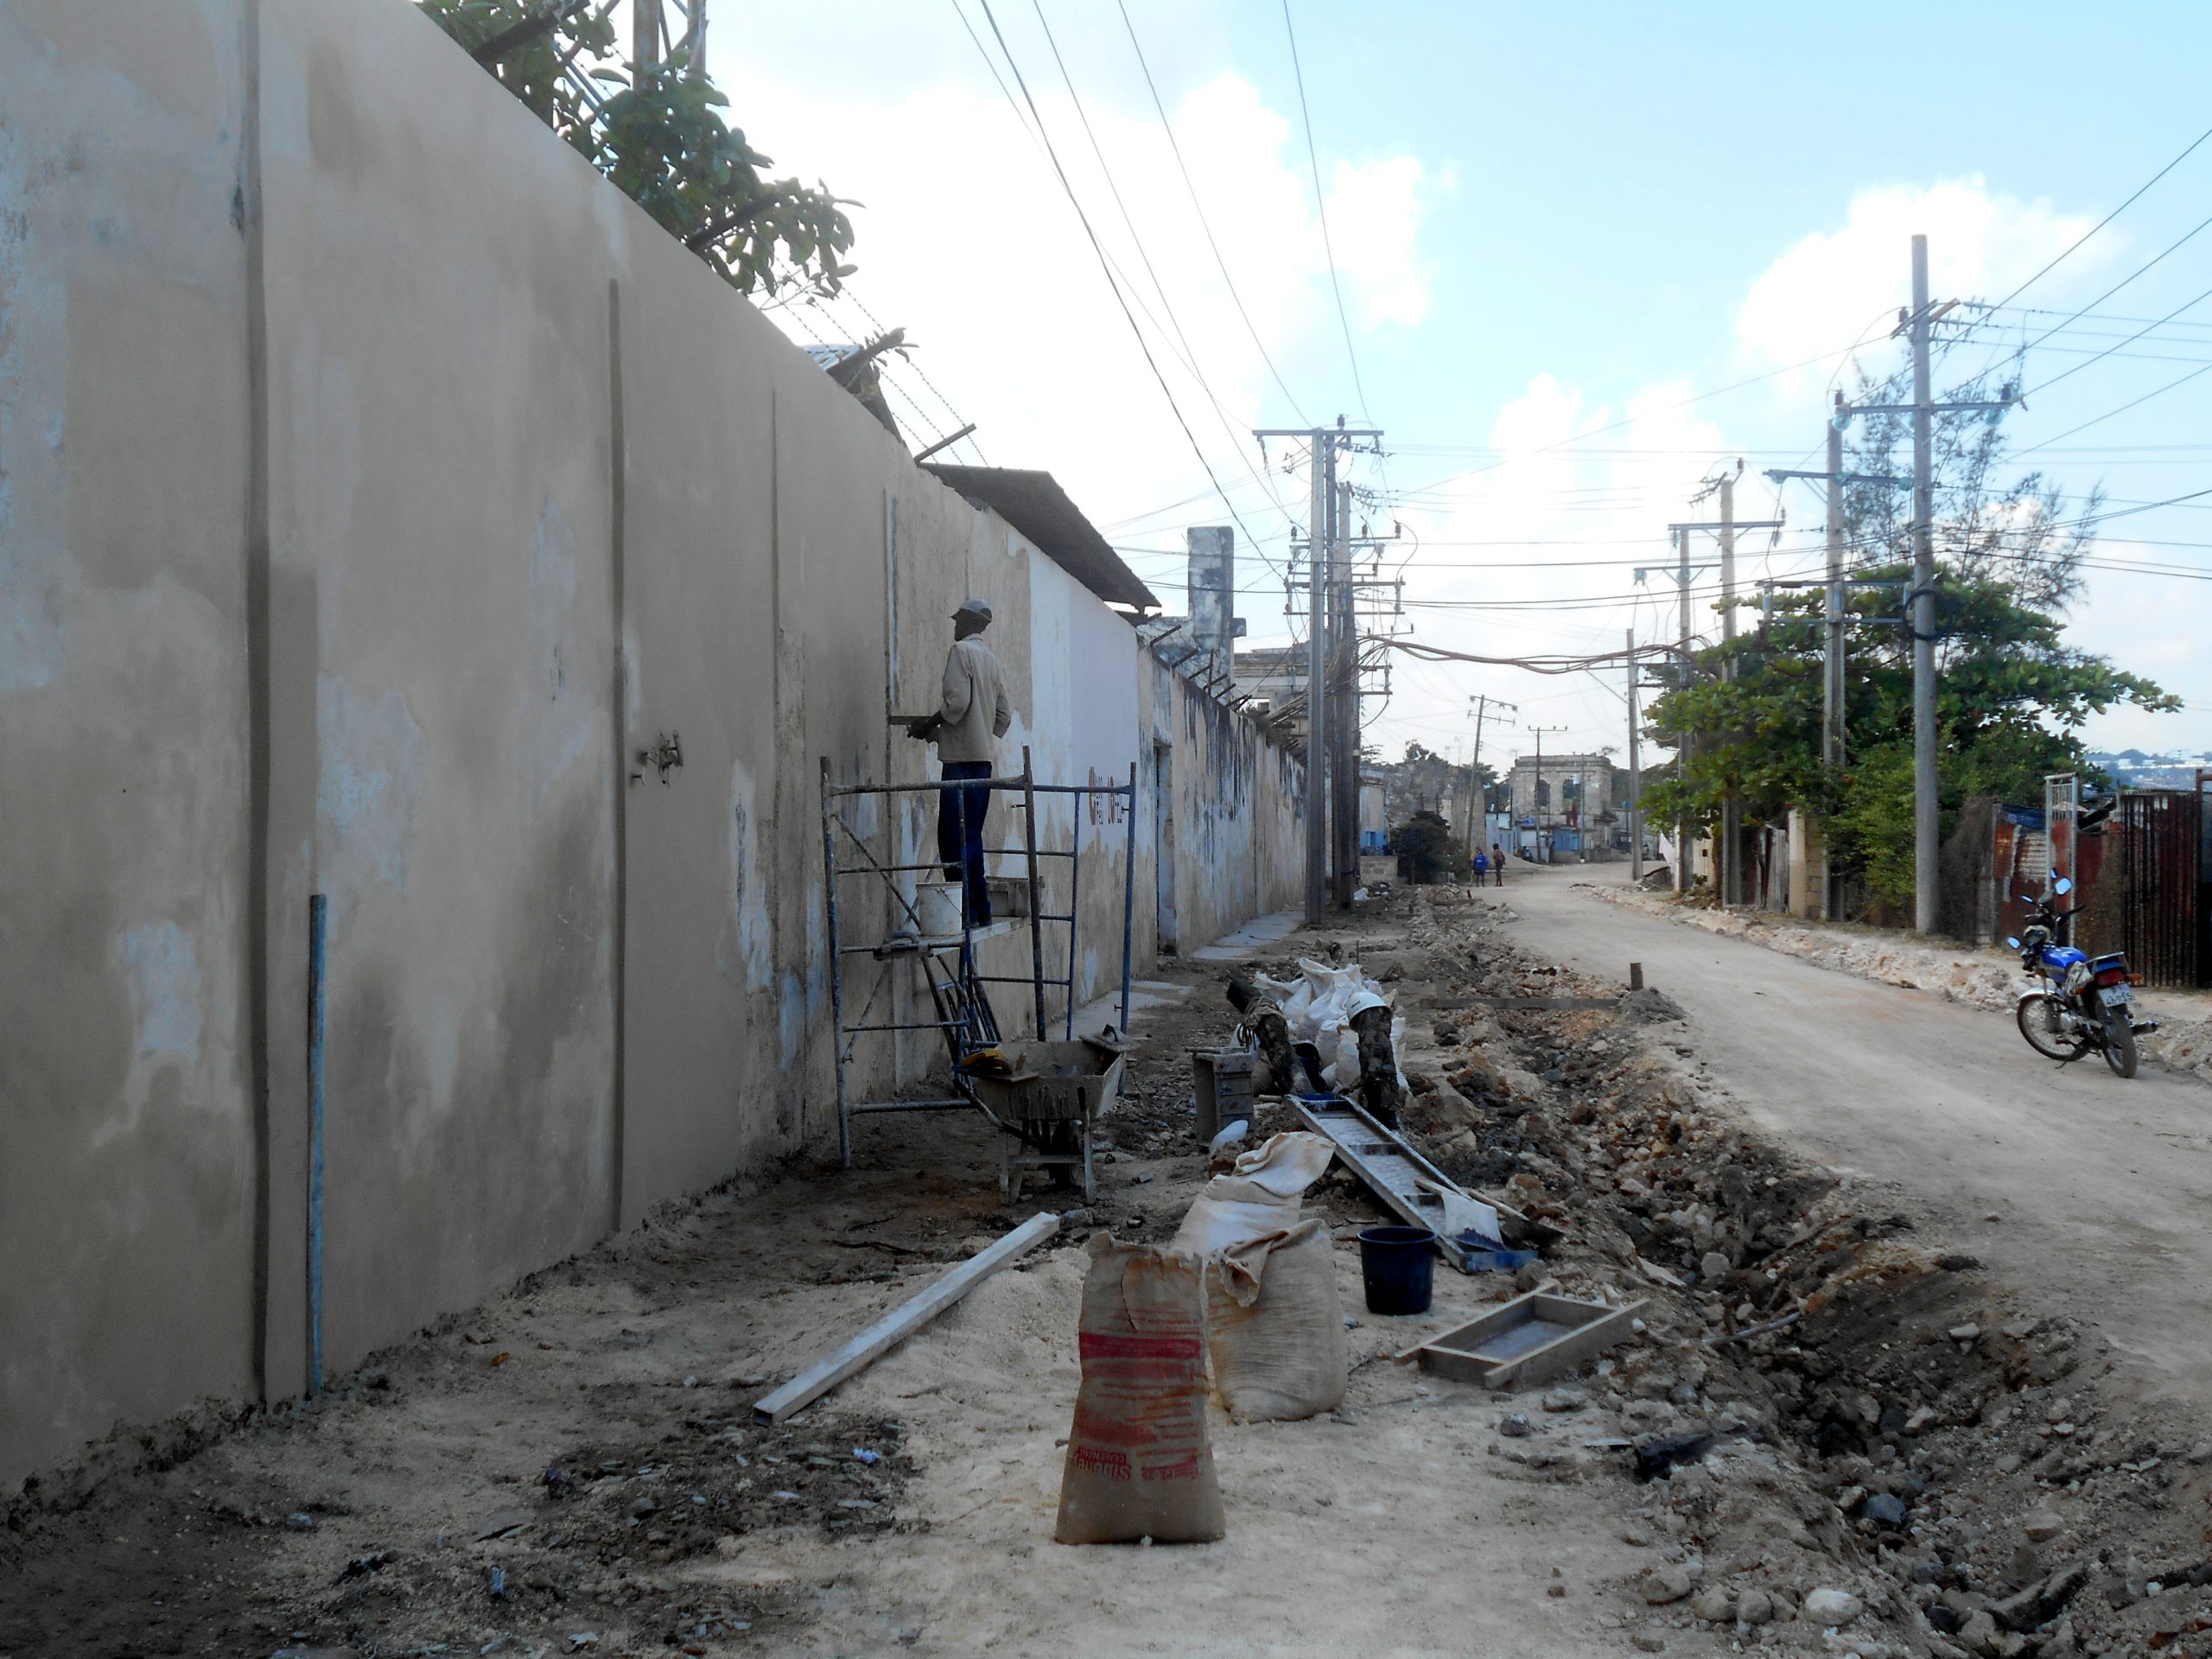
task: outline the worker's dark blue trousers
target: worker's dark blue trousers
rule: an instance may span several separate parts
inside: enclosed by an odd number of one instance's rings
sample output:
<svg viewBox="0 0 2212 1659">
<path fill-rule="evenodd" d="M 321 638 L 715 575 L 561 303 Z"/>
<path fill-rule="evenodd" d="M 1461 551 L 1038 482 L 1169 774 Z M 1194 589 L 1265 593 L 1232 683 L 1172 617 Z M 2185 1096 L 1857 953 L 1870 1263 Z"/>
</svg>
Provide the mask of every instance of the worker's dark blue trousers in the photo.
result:
<svg viewBox="0 0 2212 1659">
<path fill-rule="evenodd" d="M 985 868 L 983 833 L 993 791 L 986 785 L 940 791 L 938 827 L 938 854 L 947 881 L 962 881 L 969 925 L 978 926 L 988 925 L 991 918 Z M 942 776 L 948 782 L 992 778 L 992 766 L 987 762 L 944 764 Z"/>
</svg>

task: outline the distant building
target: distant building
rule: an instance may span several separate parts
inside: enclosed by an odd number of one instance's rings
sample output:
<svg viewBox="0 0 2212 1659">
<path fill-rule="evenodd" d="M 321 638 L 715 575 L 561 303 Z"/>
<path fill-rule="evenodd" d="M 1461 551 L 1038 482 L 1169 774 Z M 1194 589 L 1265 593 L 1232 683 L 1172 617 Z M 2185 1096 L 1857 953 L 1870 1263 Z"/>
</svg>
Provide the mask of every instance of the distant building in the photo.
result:
<svg viewBox="0 0 2212 1659">
<path fill-rule="evenodd" d="M 1516 845 L 1543 859 L 1554 852 L 1583 852 L 1625 841 L 1627 773 L 1604 753 L 1568 753 L 1543 755 L 1540 772 L 1534 754 L 1516 759 L 1509 775 L 1512 817 Z"/>
</svg>

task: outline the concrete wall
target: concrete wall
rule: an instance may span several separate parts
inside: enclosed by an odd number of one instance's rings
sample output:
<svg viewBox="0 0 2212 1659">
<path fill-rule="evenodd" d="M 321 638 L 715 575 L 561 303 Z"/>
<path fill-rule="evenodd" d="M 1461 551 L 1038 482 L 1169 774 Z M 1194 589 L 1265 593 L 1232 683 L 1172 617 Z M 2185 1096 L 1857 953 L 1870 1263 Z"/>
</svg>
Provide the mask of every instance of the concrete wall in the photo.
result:
<svg viewBox="0 0 2212 1659">
<path fill-rule="evenodd" d="M 1158 654 L 1147 652 L 1141 660 L 1141 721 L 1152 754 L 1140 766 L 1138 942 L 1147 957 L 1161 949 L 1160 893 L 1166 893 L 1180 950 L 1209 942 L 1255 916 L 1293 906 L 1301 895 L 1303 767 L 1285 749 L 1263 740 L 1256 725 L 1218 699 L 1198 692 Z M 1153 845 L 1152 869 L 1145 869 L 1141 854 L 1162 822 L 1173 823 L 1164 846 Z M 1167 817 L 1162 818 L 1162 774 L 1167 781 Z"/>
<path fill-rule="evenodd" d="M 861 407 L 400 0 L 0 1 L 0 760 L 39 787 L 0 794 L 1 970 L 12 1036 L 0 1049 L 0 1480 L 12 1480 L 109 1427 L 213 1396 L 297 1392 L 308 1369 L 308 904 L 328 904 L 322 1343 L 333 1370 L 634 1220 L 651 1205 L 835 1137 L 821 787 L 925 779 L 935 762 L 885 718 L 933 704 L 955 604 L 984 595 L 1016 714 L 1001 761 L 1051 781 L 1122 780 L 1171 752 L 1177 838 L 1165 872 L 1192 944 L 1288 900 L 1298 769 L 1243 722 L 1141 655 L 1131 627 L 1020 535 L 921 472 Z M 1128 823 L 1116 802 L 1044 800 L 1041 845 L 1084 843 L 1074 993 L 1082 1001 L 1118 982 Z M 934 797 L 858 798 L 848 815 L 879 858 L 916 862 L 932 846 Z M 911 1039 L 860 1051 L 856 1091 L 896 1089 L 943 1062 L 940 1047 Z M 1139 966 L 1156 938 L 1150 795 L 1139 801 Z M 852 886 L 849 925 L 882 928 L 893 906 L 872 877 Z M 987 970 L 1027 973 L 1023 931 L 989 942 Z M 1028 827 L 1001 796 L 990 842 L 1020 847 Z M 1066 861 L 1047 864 L 1045 908 L 1066 911 Z M 1010 1033 L 1033 1012 L 1010 987 L 999 1008 Z M 892 1001 L 925 1007 L 912 976 Z"/>
<path fill-rule="evenodd" d="M 256 1255 L 245 548 L 251 450 L 247 339 L 248 244 L 237 219 L 247 105 L 240 9 L 234 0 L 145 7 L 123 29 L 113 7 L 16 0 L 0 5 L 0 1482 L 124 1418 L 155 1416 L 199 1396 L 252 1389 Z"/>
</svg>

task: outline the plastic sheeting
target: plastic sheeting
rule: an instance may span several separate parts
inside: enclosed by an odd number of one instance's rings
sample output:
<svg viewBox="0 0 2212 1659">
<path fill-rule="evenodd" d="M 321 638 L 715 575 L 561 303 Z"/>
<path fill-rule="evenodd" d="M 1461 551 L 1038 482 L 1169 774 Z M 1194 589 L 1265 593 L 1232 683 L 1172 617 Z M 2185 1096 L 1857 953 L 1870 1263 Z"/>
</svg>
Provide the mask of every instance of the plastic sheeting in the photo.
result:
<svg viewBox="0 0 2212 1659">
<path fill-rule="evenodd" d="M 1379 982 L 1367 976 L 1357 962 L 1338 968 L 1301 957 L 1300 978 L 1285 981 L 1258 973 L 1254 981 L 1280 1004 L 1293 1044 L 1310 1040 L 1319 1048 L 1323 1063 L 1322 1076 L 1331 1088 L 1344 1093 L 1357 1083 L 1360 1071 L 1357 1034 L 1349 1028 L 1351 1015 L 1374 1001 L 1389 1002 Z M 1394 1014 L 1391 1024 L 1393 1052 L 1403 1048 L 1404 1020 Z M 1398 1080 L 1402 1089 L 1408 1086 L 1401 1068 Z"/>
</svg>

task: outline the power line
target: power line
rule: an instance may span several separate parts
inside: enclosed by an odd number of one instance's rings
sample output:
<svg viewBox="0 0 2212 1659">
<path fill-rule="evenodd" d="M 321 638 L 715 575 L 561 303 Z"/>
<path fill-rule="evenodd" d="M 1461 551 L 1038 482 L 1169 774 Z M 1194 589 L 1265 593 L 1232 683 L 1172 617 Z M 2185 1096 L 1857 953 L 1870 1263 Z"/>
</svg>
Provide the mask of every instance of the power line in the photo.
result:
<svg viewBox="0 0 2212 1659">
<path fill-rule="evenodd" d="M 1269 484 L 1253 468 L 1226 410 L 1198 365 L 1198 355 L 1182 326 L 1120 191 L 1113 170 L 1105 156 L 1044 13 L 1042 0 L 1031 2 L 1081 124 L 1124 225 L 1182 351 L 1183 361 L 1217 413 L 1236 454 L 1262 486 L 1287 524 L 1295 523 L 1293 516 Z"/>
<path fill-rule="evenodd" d="M 2212 217 L 2208 217 L 2166 248 L 2086 305 L 2019 350 L 2023 353 L 2043 342 L 2146 273 L 2212 224 Z"/>
<path fill-rule="evenodd" d="M 1083 227 L 1131 333 L 1188 443 L 1220 499 L 1256 551 L 1266 558 L 1258 539 L 1230 501 L 1191 429 L 1123 296 L 1102 245 L 1065 171 L 1031 94 L 987 0 L 979 0 L 989 28 L 1020 88 L 1057 177 Z"/>
<path fill-rule="evenodd" d="M 2005 306 L 2060 264 L 2164 178 L 2212 136 L 2212 129 L 2208 129 L 2111 212 L 1998 303 Z"/>
<path fill-rule="evenodd" d="M 2062 440 L 2121 414 L 2212 371 L 2212 363 L 2208 363 L 2154 390 L 2057 435 L 2053 438 L 2015 452 L 2007 457 L 2007 461 L 2017 461 L 2022 456 L 2044 449 Z"/>
<path fill-rule="evenodd" d="M 1198 193 L 1125 5 L 1116 0 L 1154 104 L 1192 205 L 1228 291 L 1267 368 L 1301 424 L 1312 425 L 1272 359 L 1247 309 L 1230 273 Z"/>
<path fill-rule="evenodd" d="M 2034 389 L 2039 392 L 2044 391 L 2118 351 L 2119 346 L 2108 347 L 2066 370 Z M 2208 289 L 2178 308 L 2164 321 L 2168 321 L 2212 296 L 2212 289 Z M 2149 325 L 2120 344 L 2138 339 L 2153 325 Z M 2212 219 L 2208 219 L 2206 224 L 2212 224 Z"/>
<path fill-rule="evenodd" d="M 1318 167 L 1318 158 L 1288 0 L 1282 0 L 1283 16 L 1288 41 L 1316 197 L 1317 211 L 1334 300 L 1363 418 L 1374 423 L 1366 404 L 1358 365 L 1344 302 L 1326 217 L 1325 195 Z"/>
</svg>

